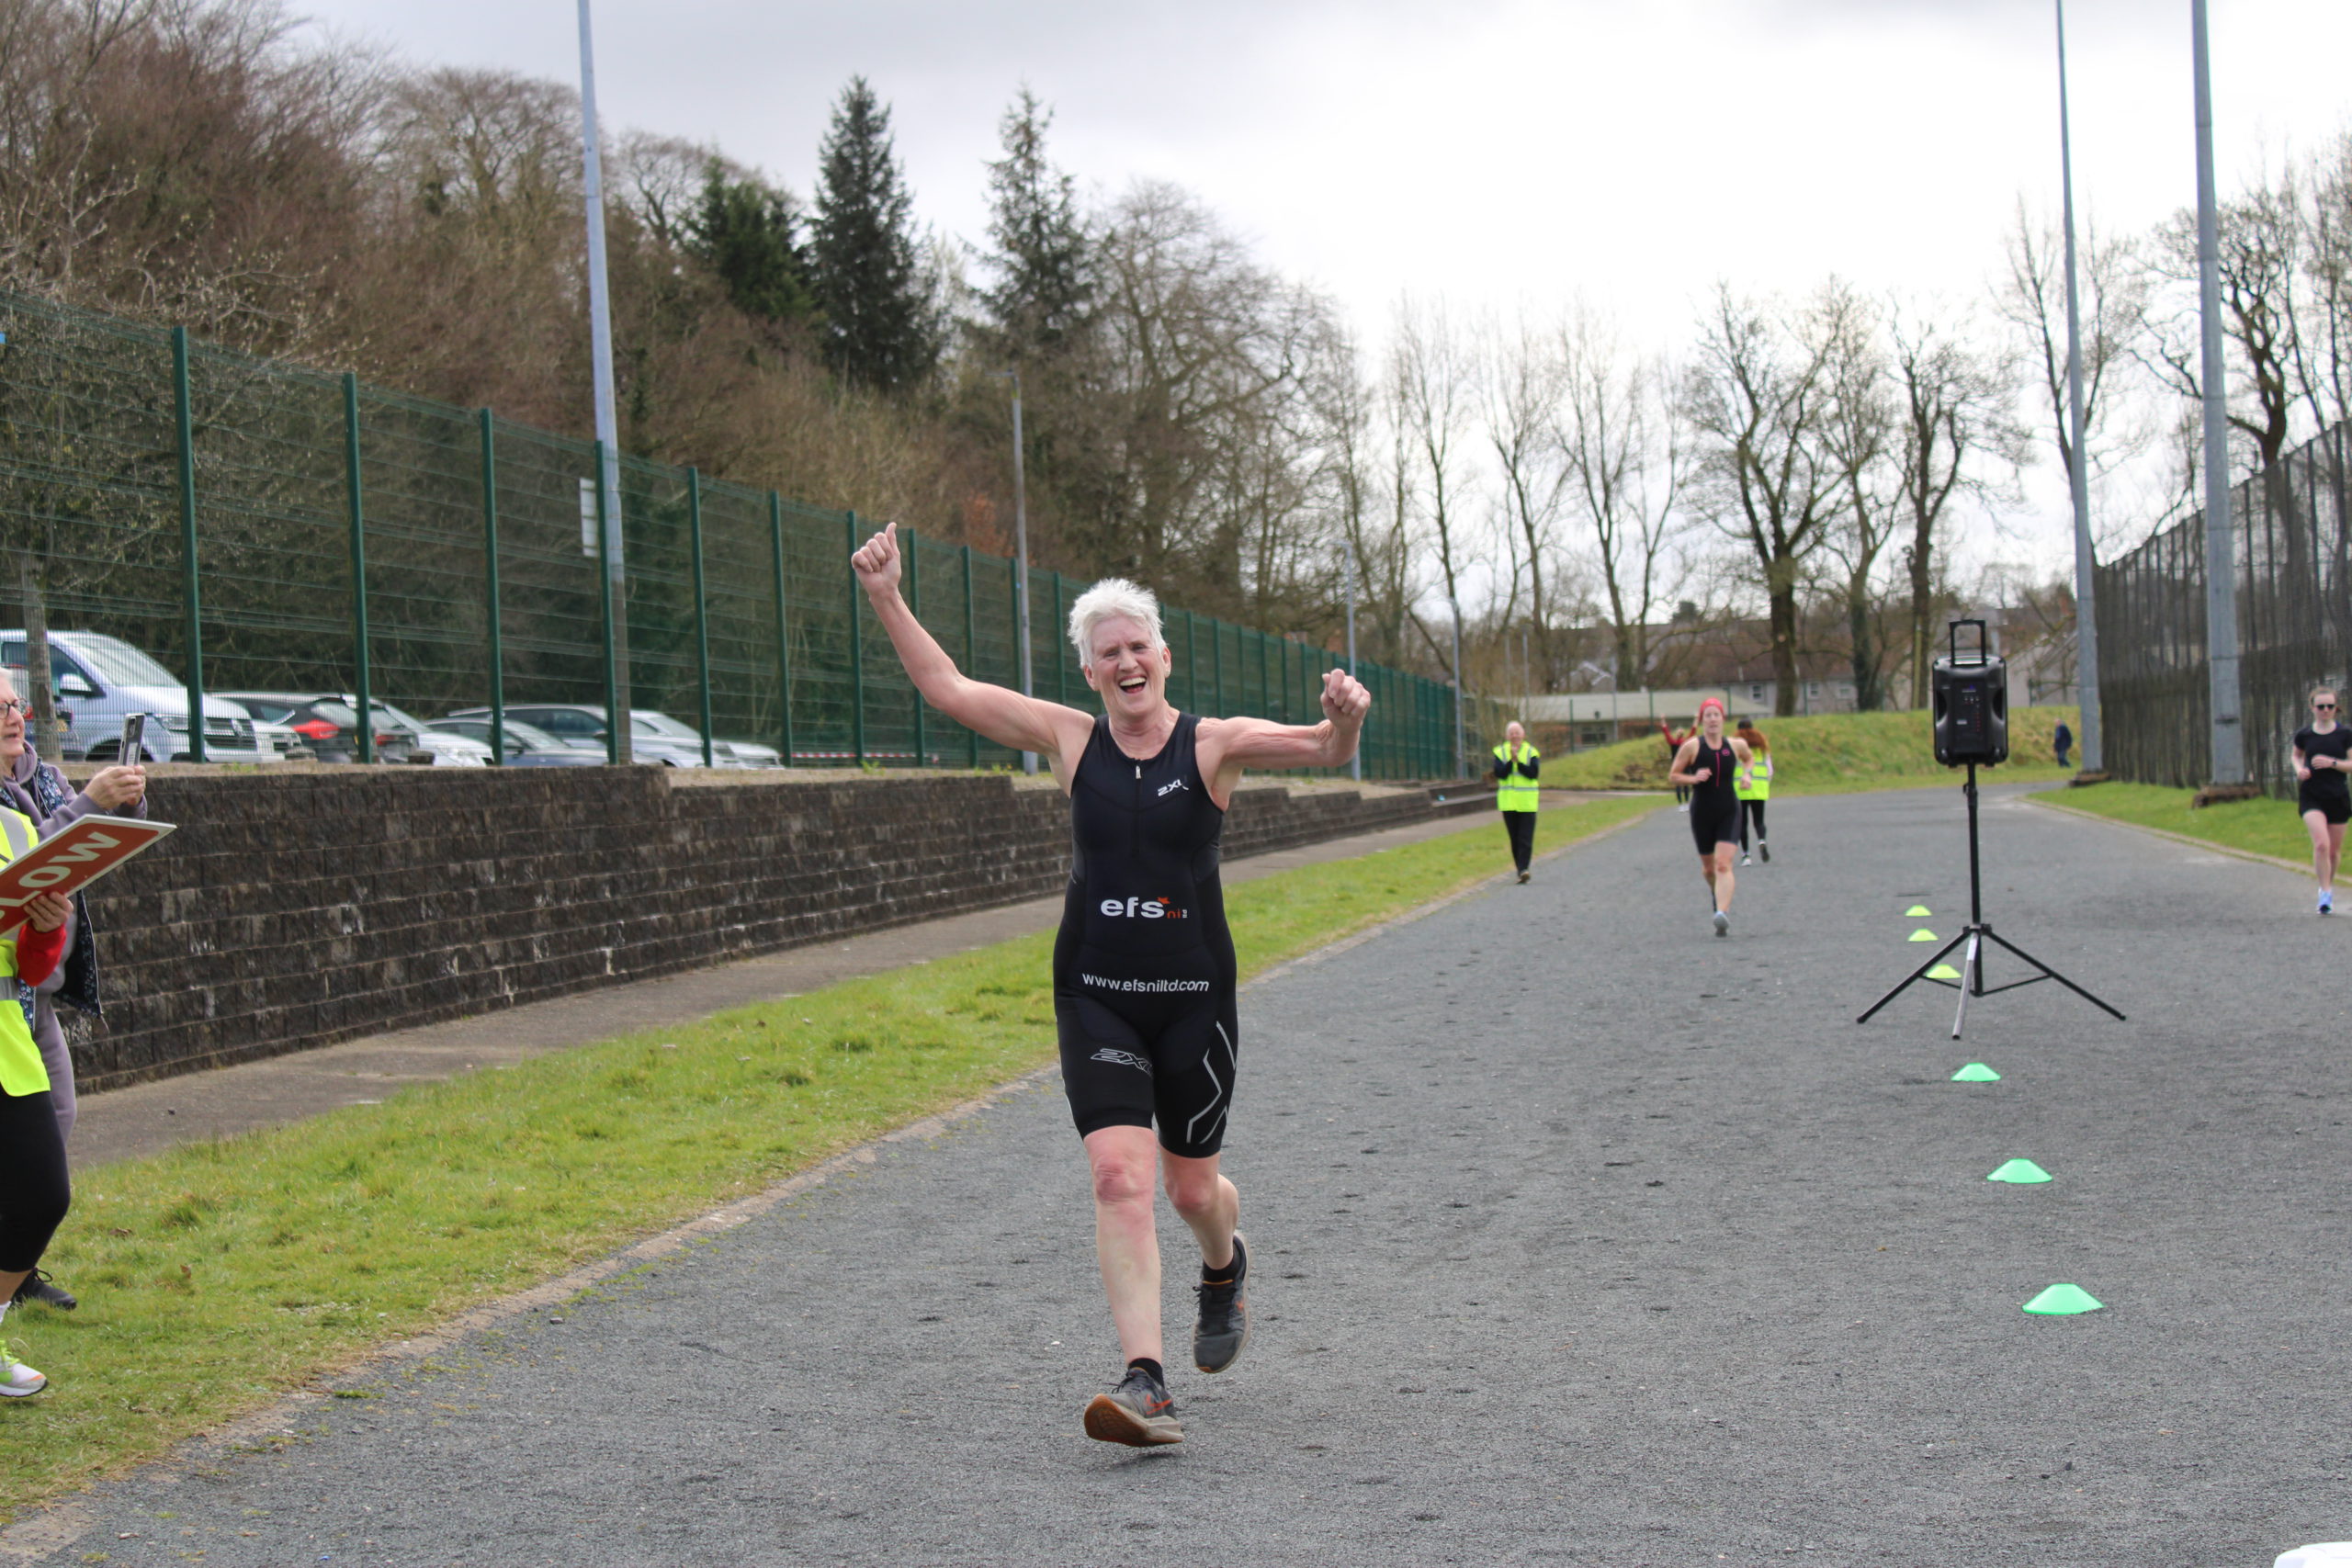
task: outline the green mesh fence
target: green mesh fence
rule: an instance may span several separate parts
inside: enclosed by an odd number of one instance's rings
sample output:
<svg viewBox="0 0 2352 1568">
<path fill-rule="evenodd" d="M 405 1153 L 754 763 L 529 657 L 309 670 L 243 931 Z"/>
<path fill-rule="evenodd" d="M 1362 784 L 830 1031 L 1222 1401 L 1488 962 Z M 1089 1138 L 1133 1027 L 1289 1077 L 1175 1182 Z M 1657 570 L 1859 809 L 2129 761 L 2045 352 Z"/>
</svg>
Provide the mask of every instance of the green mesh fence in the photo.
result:
<svg viewBox="0 0 2352 1568">
<path fill-rule="evenodd" d="M 1019 761 L 922 703 L 857 590 L 846 558 L 871 522 L 635 457 L 619 461 L 620 588 L 605 592 L 591 444 L 84 312 L 0 291 L 0 598 L 22 627 L 29 579 L 53 630 L 116 637 L 165 666 L 207 722 L 173 739 L 178 755 L 220 761 L 253 744 L 204 693 L 365 694 L 425 719 L 469 708 L 607 702 L 610 671 L 624 672 L 630 707 L 677 721 L 701 738 L 768 746 L 789 764 L 992 768 Z M 1168 608 L 1171 700 L 1189 711 L 1311 723 L 1333 650 Z M 1014 563 L 904 528 L 906 597 L 923 625 L 975 678 L 1017 687 L 1021 673 Z M 1453 699 L 1449 686 L 1361 661 L 1375 706 L 1363 746 L 1363 775 L 1382 779 L 1455 777 Z M 1032 683 L 1039 696 L 1096 711 L 1062 627 L 1085 583 L 1039 570 L 1030 575 Z M 1471 757 L 1484 753 L 1484 708 L 1470 716 Z"/>
</svg>

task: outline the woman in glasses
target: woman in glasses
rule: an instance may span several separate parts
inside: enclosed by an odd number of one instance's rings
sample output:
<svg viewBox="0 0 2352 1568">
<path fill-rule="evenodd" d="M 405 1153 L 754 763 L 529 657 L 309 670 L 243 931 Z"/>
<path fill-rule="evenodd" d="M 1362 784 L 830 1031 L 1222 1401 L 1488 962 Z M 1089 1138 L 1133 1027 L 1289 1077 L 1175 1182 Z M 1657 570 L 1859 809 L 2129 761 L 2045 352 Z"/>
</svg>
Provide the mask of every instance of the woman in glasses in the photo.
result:
<svg viewBox="0 0 2352 1568">
<path fill-rule="evenodd" d="M 2314 870 L 2318 885 L 2317 913 L 2332 915 L 2333 882 L 2340 859 L 2347 819 L 2352 816 L 2352 729 L 2337 722 L 2338 694 L 2331 688 L 2322 688 L 2312 694 L 2312 722 L 2297 732 L 2293 740 L 2293 759 L 2298 784 L 2298 806 L 2312 839 Z"/>
</svg>

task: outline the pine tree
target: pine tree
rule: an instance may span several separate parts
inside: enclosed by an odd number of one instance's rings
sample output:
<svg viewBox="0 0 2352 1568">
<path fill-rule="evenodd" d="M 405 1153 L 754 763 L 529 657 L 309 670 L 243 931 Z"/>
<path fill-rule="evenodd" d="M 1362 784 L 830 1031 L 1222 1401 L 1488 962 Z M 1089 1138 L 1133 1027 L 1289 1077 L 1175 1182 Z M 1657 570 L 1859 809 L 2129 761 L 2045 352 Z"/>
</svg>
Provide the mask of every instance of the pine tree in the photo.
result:
<svg viewBox="0 0 2352 1568">
<path fill-rule="evenodd" d="M 1095 292 L 1092 249 L 1080 213 L 1071 176 L 1055 168 L 1046 155 L 1045 139 L 1053 116 L 1025 85 L 1000 123 L 1003 157 L 989 164 L 991 212 L 989 232 L 995 248 L 989 259 L 998 276 L 996 287 L 981 291 L 994 348 L 1016 360 L 1055 352 L 1080 335 L 1088 321 Z"/>
<path fill-rule="evenodd" d="M 887 391 L 900 391 L 921 383 L 937 364 L 942 344 L 910 220 L 911 199 L 894 155 L 888 115 L 863 77 L 853 77 L 842 96 L 822 146 L 810 255 L 812 291 L 823 317 L 826 362 L 849 384 Z"/>
<path fill-rule="evenodd" d="M 723 165 L 714 158 L 707 168 L 698 205 L 687 226 L 691 249 L 721 280 L 733 305 L 755 319 L 775 322 L 808 321 L 817 310 L 808 282 L 808 261 L 797 238 L 798 215 L 789 194 L 752 177 L 731 179 Z"/>
</svg>

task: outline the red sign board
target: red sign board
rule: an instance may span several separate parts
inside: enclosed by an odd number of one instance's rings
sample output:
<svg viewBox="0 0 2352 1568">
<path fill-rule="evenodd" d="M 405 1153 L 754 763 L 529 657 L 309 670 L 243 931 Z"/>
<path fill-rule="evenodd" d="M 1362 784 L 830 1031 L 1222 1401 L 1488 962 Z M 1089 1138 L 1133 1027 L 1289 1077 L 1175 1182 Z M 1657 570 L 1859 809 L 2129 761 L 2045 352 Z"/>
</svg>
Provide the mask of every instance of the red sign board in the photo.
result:
<svg viewBox="0 0 2352 1568">
<path fill-rule="evenodd" d="M 80 818 L 0 869 L 0 932 L 22 923 L 24 906 L 42 892 L 74 893 L 86 886 L 175 830 L 173 824 L 92 814 Z"/>
</svg>

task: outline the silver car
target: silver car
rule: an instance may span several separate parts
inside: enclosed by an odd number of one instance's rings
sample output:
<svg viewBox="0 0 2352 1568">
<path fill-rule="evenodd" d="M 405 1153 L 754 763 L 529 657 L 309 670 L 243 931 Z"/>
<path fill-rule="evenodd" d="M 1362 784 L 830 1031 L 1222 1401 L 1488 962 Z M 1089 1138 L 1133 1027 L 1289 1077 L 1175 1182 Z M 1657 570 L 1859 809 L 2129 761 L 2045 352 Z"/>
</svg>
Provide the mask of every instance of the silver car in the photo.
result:
<svg viewBox="0 0 2352 1568">
<path fill-rule="evenodd" d="M 122 639 L 87 631 L 53 630 L 48 634 L 53 691 L 62 712 L 72 714 L 64 743 L 67 751 L 96 761 L 114 761 L 120 746 L 123 719 L 138 712 L 153 716 L 147 733 L 145 761 L 189 761 L 192 751 L 186 682 L 157 660 Z M 253 718 L 238 705 L 206 694 L 203 704 L 203 735 L 208 761 L 253 763 L 282 761 L 286 751 L 276 737 L 258 737 Z M 0 663 L 23 670 L 30 655 L 28 636 L 20 630 L 0 630 Z"/>
</svg>

